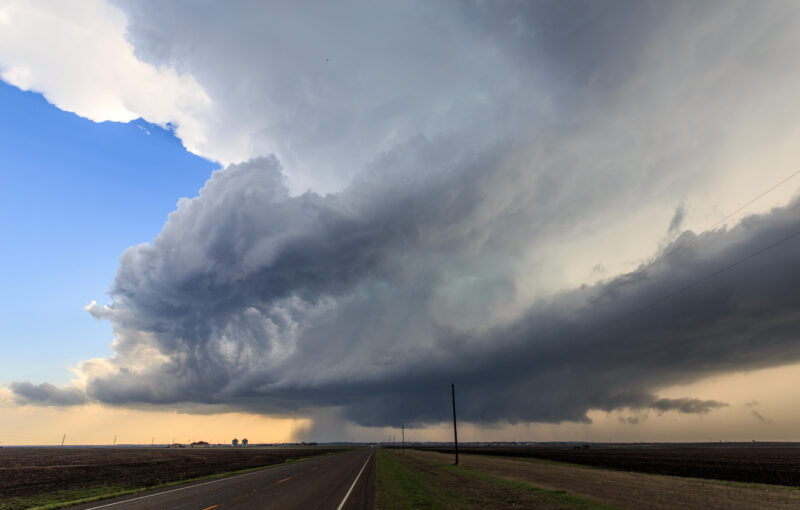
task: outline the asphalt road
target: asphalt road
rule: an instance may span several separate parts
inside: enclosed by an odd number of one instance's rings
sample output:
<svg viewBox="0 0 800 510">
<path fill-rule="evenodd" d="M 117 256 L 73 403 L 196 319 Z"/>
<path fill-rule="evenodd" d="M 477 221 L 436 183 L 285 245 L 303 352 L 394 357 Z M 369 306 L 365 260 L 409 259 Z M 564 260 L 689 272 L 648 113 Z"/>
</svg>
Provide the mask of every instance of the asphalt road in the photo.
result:
<svg viewBox="0 0 800 510">
<path fill-rule="evenodd" d="M 133 510 L 149 509 L 206 510 L 249 509 L 319 509 L 350 510 L 373 509 L 375 505 L 375 457 L 373 448 L 366 448 L 334 455 L 204 482 L 197 482 L 71 507 L 73 510 L 82 509 Z"/>
</svg>

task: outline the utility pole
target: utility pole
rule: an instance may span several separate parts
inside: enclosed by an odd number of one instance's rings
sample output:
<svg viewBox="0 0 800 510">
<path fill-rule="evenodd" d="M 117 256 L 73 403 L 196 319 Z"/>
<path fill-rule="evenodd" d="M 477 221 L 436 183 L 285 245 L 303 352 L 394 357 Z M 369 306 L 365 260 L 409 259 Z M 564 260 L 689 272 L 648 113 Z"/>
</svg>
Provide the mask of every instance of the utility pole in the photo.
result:
<svg viewBox="0 0 800 510">
<path fill-rule="evenodd" d="M 117 445 L 116 444 L 117 436 L 116 434 L 114 435 L 113 446 Z"/>
<path fill-rule="evenodd" d="M 452 405 L 453 412 L 454 434 L 455 456 L 455 465 L 458 465 L 458 447 L 457 432 L 456 409 L 455 400 L 454 383 L 451 383 Z"/>
<path fill-rule="evenodd" d="M 404 438 L 404 423 L 401 427 L 402 435 L 402 453 L 404 454 L 405 441 Z"/>
<path fill-rule="evenodd" d="M 62 447 L 64 446 L 65 436 L 65 432 L 62 436 L 61 448 Z"/>
</svg>

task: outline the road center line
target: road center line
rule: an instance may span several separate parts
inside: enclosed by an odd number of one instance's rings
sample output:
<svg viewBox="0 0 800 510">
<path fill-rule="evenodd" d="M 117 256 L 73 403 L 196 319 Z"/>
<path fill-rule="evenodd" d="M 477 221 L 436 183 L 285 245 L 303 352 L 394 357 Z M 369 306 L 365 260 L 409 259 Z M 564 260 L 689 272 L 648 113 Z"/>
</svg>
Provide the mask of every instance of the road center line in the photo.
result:
<svg viewBox="0 0 800 510">
<path fill-rule="evenodd" d="M 219 505 L 217 504 L 212 506 L 211 506 L 204 509 L 202 510 L 211 510 L 218 507 Z"/>
<path fill-rule="evenodd" d="M 357 476 L 344 498 L 340 504 L 337 508 L 337 510 L 342 510 L 348 498 L 356 484 L 367 464 L 373 455 L 371 451 L 370 454 L 359 472 Z"/>
<path fill-rule="evenodd" d="M 277 483 L 279 484 L 284 482 L 287 481 L 293 477 L 290 477 L 292 476 L 288 477 L 278 481 Z"/>
</svg>

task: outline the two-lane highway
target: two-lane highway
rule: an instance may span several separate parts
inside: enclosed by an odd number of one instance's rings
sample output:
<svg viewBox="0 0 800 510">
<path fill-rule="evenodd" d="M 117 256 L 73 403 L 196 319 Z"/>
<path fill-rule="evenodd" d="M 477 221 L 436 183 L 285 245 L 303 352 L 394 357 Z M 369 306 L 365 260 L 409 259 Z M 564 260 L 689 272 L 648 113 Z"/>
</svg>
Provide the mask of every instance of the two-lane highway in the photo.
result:
<svg viewBox="0 0 800 510">
<path fill-rule="evenodd" d="M 349 510 L 373 509 L 375 505 L 375 457 L 373 448 L 366 448 L 291 464 L 278 466 L 243 474 L 202 482 L 198 482 L 72 507 L 74 510 L 83 509 L 133 510 L 154 509 L 198 510 L 259 509 L 320 509 Z"/>
</svg>

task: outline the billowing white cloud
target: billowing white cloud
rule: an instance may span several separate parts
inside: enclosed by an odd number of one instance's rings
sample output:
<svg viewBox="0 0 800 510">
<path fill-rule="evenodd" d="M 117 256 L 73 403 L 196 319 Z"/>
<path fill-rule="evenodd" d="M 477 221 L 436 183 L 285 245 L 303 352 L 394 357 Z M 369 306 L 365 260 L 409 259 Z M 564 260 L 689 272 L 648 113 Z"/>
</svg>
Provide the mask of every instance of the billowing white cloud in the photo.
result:
<svg viewBox="0 0 800 510">
<path fill-rule="evenodd" d="M 712 195 L 705 203 L 727 210 L 726 196 L 737 196 L 757 183 L 746 169 L 757 163 L 765 177 L 786 174 L 788 159 L 796 157 L 798 77 L 789 62 L 797 46 L 798 5 L 779 0 L 757 7 L 750 2 L 671 3 L 618 1 L 595 5 L 584 1 L 489 4 L 478 2 L 399 2 L 381 5 L 355 0 L 344 2 L 174 2 L 86 0 L 72 3 L 3 1 L 0 63 L 5 81 L 43 92 L 55 105 L 95 120 L 127 120 L 139 116 L 159 124 L 174 123 L 189 150 L 226 164 L 276 154 L 284 166 L 291 192 L 340 190 L 378 154 L 417 136 L 458 138 L 460 147 L 477 148 L 509 138 L 509 132 L 553 140 L 560 147 L 550 152 L 559 166 L 577 166 L 601 185 L 620 186 L 623 191 L 659 178 L 660 191 L 681 199 Z M 615 180 L 620 165 L 639 167 L 634 182 Z M 696 218 L 719 212 L 711 206 L 693 213 Z M 561 160 L 567 150 L 585 157 Z M 539 162 L 544 153 L 524 157 Z M 569 138 L 569 150 L 557 141 Z"/>
<path fill-rule="evenodd" d="M 239 2 L 232 4 L 177 2 L 166 5 L 158 2 L 118 2 L 129 15 L 128 35 L 141 59 L 159 65 L 171 65 L 191 72 L 214 101 L 214 113 L 208 118 L 207 130 L 216 134 L 198 147 L 203 153 L 225 162 L 238 162 L 275 153 L 287 169 L 288 185 L 293 192 L 339 190 L 378 153 L 418 135 L 431 136 L 457 133 L 464 145 L 477 146 L 502 137 L 513 117 L 534 117 L 545 114 L 550 101 L 535 77 L 543 71 L 522 67 L 481 34 L 456 3 L 415 1 L 381 4 L 359 1 L 332 4 L 328 2 Z"/>
<path fill-rule="evenodd" d="M 141 117 L 161 125 L 170 124 L 189 149 L 195 151 L 206 135 L 203 119 L 211 106 L 211 101 L 202 88 L 190 74 L 169 66 L 148 64 L 138 59 L 131 44 L 125 38 L 126 15 L 103 0 L 82 0 L 77 2 L 2 0 L 0 4 L 0 78 L 22 89 L 40 92 L 55 106 L 98 122 L 107 120 L 125 122 Z"/>
<path fill-rule="evenodd" d="M 102 319 L 111 319 L 113 316 L 113 309 L 107 306 L 103 306 L 99 305 L 96 301 L 92 300 L 88 305 L 84 307 L 84 310 L 88 312 L 95 318 L 99 320 Z"/>
</svg>

